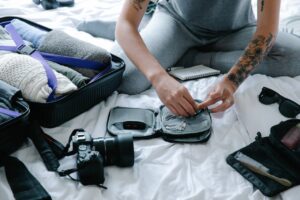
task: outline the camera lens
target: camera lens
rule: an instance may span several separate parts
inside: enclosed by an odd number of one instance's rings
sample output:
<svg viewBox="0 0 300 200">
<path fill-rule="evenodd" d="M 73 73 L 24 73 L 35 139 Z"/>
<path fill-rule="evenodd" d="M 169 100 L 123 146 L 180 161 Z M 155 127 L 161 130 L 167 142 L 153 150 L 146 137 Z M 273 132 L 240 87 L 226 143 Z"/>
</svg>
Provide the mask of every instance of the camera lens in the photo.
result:
<svg viewBox="0 0 300 200">
<path fill-rule="evenodd" d="M 133 166 L 134 162 L 134 156 L 133 139 L 131 134 L 123 134 L 115 137 L 103 138 L 97 138 L 93 139 L 93 144 L 95 148 L 95 150 L 100 152 L 100 153 L 103 157 L 104 161 L 104 165 L 108 166 L 109 165 L 116 165 L 122 167 L 124 167 Z"/>
</svg>

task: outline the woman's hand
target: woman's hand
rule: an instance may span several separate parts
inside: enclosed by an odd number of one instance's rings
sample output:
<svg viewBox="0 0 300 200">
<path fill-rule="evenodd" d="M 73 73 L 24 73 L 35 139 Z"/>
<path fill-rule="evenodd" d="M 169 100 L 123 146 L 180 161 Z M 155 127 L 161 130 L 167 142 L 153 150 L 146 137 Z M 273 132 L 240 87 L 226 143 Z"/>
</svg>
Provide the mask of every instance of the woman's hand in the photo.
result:
<svg viewBox="0 0 300 200">
<path fill-rule="evenodd" d="M 234 101 L 233 95 L 237 88 L 237 87 L 233 82 L 228 79 L 227 74 L 214 88 L 209 94 L 206 100 L 199 104 L 198 105 L 198 109 L 202 109 L 214 104 L 220 101 L 222 101 L 222 103 L 214 108 L 211 109 L 211 112 L 219 112 L 224 111 L 233 105 Z"/>
<path fill-rule="evenodd" d="M 186 87 L 185 87 L 173 78 L 167 74 L 166 73 L 156 78 L 152 83 L 158 95 L 161 100 L 167 107 L 171 112 L 177 115 L 188 117 L 188 116 L 192 116 L 196 113 L 197 109 L 197 105 L 196 103 L 188 91 Z"/>
</svg>

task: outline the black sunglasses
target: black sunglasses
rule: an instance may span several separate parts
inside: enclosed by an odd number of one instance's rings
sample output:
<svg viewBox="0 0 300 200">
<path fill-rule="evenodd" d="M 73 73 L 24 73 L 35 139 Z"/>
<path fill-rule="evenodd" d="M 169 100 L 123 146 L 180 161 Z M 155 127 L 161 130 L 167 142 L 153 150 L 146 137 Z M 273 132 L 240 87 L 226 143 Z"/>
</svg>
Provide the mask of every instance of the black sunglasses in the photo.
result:
<svg viewBox="0 0 300 200">
<path fill-rule="evenodd" d="M 293 101 L 282 96 L 276 92 L 269 88 L 265 87 L 263 87 L 261 92 L 258 97 L 260 102 L 266 105 L 271 105 L 269 104 L 278 103 L 279 105 L 279 110 L 282 115 L 289 118 L 295 118 L 300 112 L 300 105 Z"/>
</svg>

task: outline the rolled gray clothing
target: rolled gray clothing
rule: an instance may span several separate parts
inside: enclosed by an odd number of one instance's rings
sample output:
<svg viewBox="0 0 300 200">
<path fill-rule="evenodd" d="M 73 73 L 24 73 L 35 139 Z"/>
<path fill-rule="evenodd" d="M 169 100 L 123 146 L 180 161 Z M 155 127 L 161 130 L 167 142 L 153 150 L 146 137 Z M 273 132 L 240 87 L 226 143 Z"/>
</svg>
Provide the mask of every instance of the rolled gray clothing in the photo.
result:
<svg viewBox="0 0 300 200">
<path fill-rule="evenodd" d="M 94 45 L 75 38 L 59 30 L 53 30 L 46 34 L 44 40 L 38 48 L 39 51 L 44 52 L 67 56 L 88 60 L 102 63 L 104 66 L 110 65 L 111 61 L 111 55 L 109 52 L 102 48 Z M 101 69 L 97 70 L 86 69 L 84 68 L 74 67 L 73 69 L 81 73 L 85 76 L 91 78 L 98 74 Z"/>
<path fill-rule="evenodd" d="M 90 79 L 89 78 L 84 76 L 80 73 L 70 68 L 50 61 L 47 63 L 49 64 L 51 68 L 60 73 L 64 75 L 70 80 L 79 88 L 85 86 Z"/>
</svg>

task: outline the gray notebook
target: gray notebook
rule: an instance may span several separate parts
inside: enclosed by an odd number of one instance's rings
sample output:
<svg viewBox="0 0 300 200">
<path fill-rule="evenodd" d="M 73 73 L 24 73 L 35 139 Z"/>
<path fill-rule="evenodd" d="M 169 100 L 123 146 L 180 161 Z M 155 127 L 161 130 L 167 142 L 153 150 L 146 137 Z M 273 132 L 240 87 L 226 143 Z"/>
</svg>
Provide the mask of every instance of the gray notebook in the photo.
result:
<svg viewBox="0 0 300 200">
<path fill-rule="evenodd" d="M 174 77 L 183 81 L 188 80 L 197 79 L 220 74 L 220 71 L 203 65 L 195 65 L 197 66 L 187 67 L 173 67 L 168 69 L 168 73 Z"/>
</svg>

